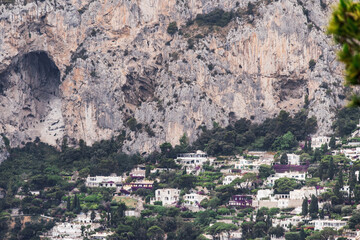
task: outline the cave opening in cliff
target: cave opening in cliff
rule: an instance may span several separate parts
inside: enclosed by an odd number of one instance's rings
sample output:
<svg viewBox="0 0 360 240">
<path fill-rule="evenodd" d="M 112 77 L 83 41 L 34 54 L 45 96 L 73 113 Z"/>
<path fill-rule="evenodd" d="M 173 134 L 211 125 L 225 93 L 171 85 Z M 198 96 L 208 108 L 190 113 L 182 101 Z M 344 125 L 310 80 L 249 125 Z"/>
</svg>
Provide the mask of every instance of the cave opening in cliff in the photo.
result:
<svg viewBox="0 0 360 240">
<path fill-rule="evenodd" d="M 49 111 L 49 106 L 54 99 L 60 99 L 60 93 L 59 88 L 60 82 L 60 71 L 54 62 L 45 51 L 34 51 L 19 56 L 14 59 L 7 69 L 0 74 L 0 94 L 4 96 L 19 96 L 19 104 L 23 105 L 23 109 L 31 110 L 31 114 L 29 111 L 29 116 L 33 116 L 37 115 L 43 117 Z"/>
<path fill-rule="evenodd" d="M 54 62 L 45 51 L 35 51 L 34 52 L 30 52 L 14 59 L 10 66 L 5 71 L 0 74 L 0 93 L 4 95 L 6 90 L 16 83 L 21 83 L 23 91 L 29 90 L 34 98 L 39 101 L 47 101 L 51 98 L 59 95 L 60 75 L 60 71 Z"/>
<path fill-rule="evenodd" d="M 24 55 L 20 61 L 20 67 L 23 67 L 27 75 L 27 79 L 24 79 L 29 85 L 33 94 L 36 99 L 46 101 L 55 96 L 59 95 L 60 76 L 60 72 L 58 68 L 52 59 L 50 59 L 47 53 L 43 51 L 39 51 L 35 52 L 31 52 Z"/>
</svg>

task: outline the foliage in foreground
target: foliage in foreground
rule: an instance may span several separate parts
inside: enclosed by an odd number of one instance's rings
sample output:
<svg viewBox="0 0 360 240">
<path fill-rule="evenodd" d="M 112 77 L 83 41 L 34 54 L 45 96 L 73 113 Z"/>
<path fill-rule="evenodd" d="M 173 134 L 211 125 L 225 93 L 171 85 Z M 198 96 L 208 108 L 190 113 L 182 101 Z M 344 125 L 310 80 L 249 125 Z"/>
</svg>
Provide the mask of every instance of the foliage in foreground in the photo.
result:
<svg viewBox="0 0 360 240">
<path fill-rule="evenodd" d="M 346 76 L 346 84 L 353 85 L 360 85 L 360 20 L 359 22 L 360 14 L 360 2 L 354 2 L 351 0 L 340 0 L 338 6 L 334 9 L 330 23 L 328 29 L 328 33 L 332 35 L 337 43 L 341 44 L 342 48 L 338 53 L 338 59 L 345 64 Z M 352 106 L 360 106 L 360 98 L 358 95 L 354 95 L 350 104 Z"/>
</svg>

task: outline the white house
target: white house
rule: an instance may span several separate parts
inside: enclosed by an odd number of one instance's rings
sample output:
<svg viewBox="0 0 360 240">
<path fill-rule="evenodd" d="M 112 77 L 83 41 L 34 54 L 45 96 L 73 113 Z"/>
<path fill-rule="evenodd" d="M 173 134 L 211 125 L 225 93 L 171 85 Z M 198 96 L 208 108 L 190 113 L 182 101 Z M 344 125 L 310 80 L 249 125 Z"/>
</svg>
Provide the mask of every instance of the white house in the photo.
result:
<svg viewBox="0 0 360 240">
<path fill-rule="evenodd" d="M 304 181 L 306 178 L 306 173 L 304 172 L 287 172 L 283 173 L 277 173 L 272 175 L 268 177 L 265 183 L 269 186 L 274 186 L 276 180 L 287 177 L 288 178 L 292 178 L 300 181 Z"/>
<path fill-rule="evenodd" d="M 287 230 L 289 229 L 289 226 L 297 226 L 298 224 L 299 223 L 304 221 L 305 219 L 301 216 L 294 216 L 290 218 L 278 219 L 276 219 L 276 218 L 272 220 L 273 226 L 275 226 L 279 225 Z"/>
<path fill-rule="evenodd" d="M 188 153 L 178 154 L 177 159 L 176 157 L 176 162 L 182 165 L 183 166 L 190 167 L 201 166 L 208 161 L 210 161 L 210 159 L 206 153 L 199 150 L 195 152 L 197 153 Z"/>
<path fill-rule="evenodd" d="M 228 185 L 237 178 L 239 178 L 239 176 L 235 175 L 227 175 L 229 176 L 225 176 L 223 180 L 223 185 Z"/>
<path fill-rule="evenodd" d="M 300 165 L 300 155 L 292 154 L 287 154 L 288 160 L 288 164 L 291 165 Z"/>
<path fill-rule="evenodd" d="M 107 176 L 96 176 L 94 177 L 88 176 L 85 183 L 86 187 L 103 187 L 110 188 L 114 187 L 114 189 L 118 185 L 122 184 L 122 183 L 124 179 L 120 176 L 116 176 L 116 173 L 115 175 Z"/>
<path fill-rule="evenodd" d="M 161 168 L 155 168 L 151 170 L 150 173 L 155 173 L 160 172 L 158 173 L 165 172 L 169 172 L 176 171 L 176 169 Z"/>
<path fill-rule="evenodd" d="M 259 200 L 266 198 L 268 198 L 273 194 L 274 190 L 272 189 L 261 189 L 257 191 L 256 199 Z"/>
<path fill-rule="evenodd" d="M 259 166 L 256 164 L 254 163 L 257 161 L 245 159 L 242 157 L 235 163 L 234 168 L 237 169 L 243 170 L 246 169 L 258 169 Z"/>
<path fill-rule="evenodd" d="M 302 203 L 303 200 L 292 200 L 288 197 L 289 198 L 279 198 L 277 195 L 277 198 L 271 196 L 270 199 L 263 200 L 259 200 L 253 201 L 253 207 L 260 208 L 265 207 L 270 208 L 274 208 L 274 207 L 283 209 L 286 208 L 294 208 L 301 207 Z"/>
<path fill-rule="evenodd" d="M 164 206 L 171 205 L 176 205 L 179 199 L 180 191 L 179 189 L 168 188 L 166 189 L 159 189 L 155 191 L 155 200 L 154 198 L 152 202 L 157 201 L 161 201 Z"/>
<path fill-rule="evenodd" d="M 273 155 L 269 154 L 268 155 L 262 156 L 261 155 L 260 159 L 253 159 L 255 160 L 246 159 L 242 156 L 237 156 L 238 160 L 239 161 L 235 161 L 234 168 L 234 169 L 245 170 L 250 170 L 257 173 L 261 165 L 271 165 L 273 161 Z"/>
<path fill-rule="evenodd" d="M 39 196 L 40 195 L 40 191 L 30 191 L 30 194 L 33 196 Z"/>
<path fill-rule="evenodd" d="M 290 195 L 290 199 L 303 199 L 307 198 L 310 199 L 312 195 L 318 196 L 319 195 L 324 192 L 325 192 L 325 189 L 317 189 L 314 187 L 304 187 L 300 189 L 296 189 L 294 190 L 289 192 Z"/>
<path fill-rule="evenodd" d="M 126 210 L 125 212 L 125 216 L 132 217 L 130 216 L 135 217 L 140 217 L 141 215 L 139 211 L 135 210 Z"/>
<path fill-rule="evenodd" d="M 360 147 L 356 147 L 352 148 L 348 148 L 340 149 L 339 153 L 341 153 L 345 155 L 345 157 L 346 157 L 352 160 L 353 161 L 355 161 L 359 159 L 360 155 Z"/>
<path fill-rule="evenodd" d="M 253 156 L 255 156 L 261 158 L 259 157 L 263 157 L 268 153 L 266 151 L 250 151 L 246 154 Z"/>
<path fill-rule="evenodd" d="M 344 185 L 346 186 L 343 186 L 340 190 L 344 192 L 346 192 L 347 196 L 350 192 L 350 186 L 348 185 Z"/>
<path fill-rule="evenodd" d="M 136 168 L 132 169 L 129 175 L 134 178 L 140 179 L 145 178 L 146 167 L 143 165 L 138 165 Z"/>
<path fill-rule="evenodd" d="M 49 232 L 44 233 L 42 237 L 45 239 L 54 239 L 81 240 L 83 239 L 81 227 L 84 226 L 86 227 L 89 226 L 91 227 L 85 231 L 91 232 L 96 231 L 94 230 L 98 228 L 102 225 L 98 222 L 101 220 L 100 214 L 96 212 L 95 222 L 91 220 L 91 215 L 90 213 L 86 214 L 82 213 L 78 215 L 77 216 L 77 217 L 70 222 L 57 222 L 53 228 L 48 231 Z"/>
<path fill-rule="evenodd" d="M 100 221 L 101 219 L 101 218 L 100 214 L 96 211 L 95 212 L 95 217 L 94 221 L 92 220 L 91 219 L 91 212 L 86 213 L 88 214 L 82 213 L 78 214 L 76 218 L 72 220 L 74 221 L 72 222 L 79 223 L 84 223 L 82 224 L 88 223 L 88 224 L 93 222 L 96 221 Z"/>
<path fill-rule="evenodd" d="M 318 220 L 314 220 L 310 222 L 311 224 L 315 225 L 315 230 L 324 230 L 322 229 L 326 227 L 333 228 L 334 230 L 338 230 L 343 227 L 348 223 L 345 221 L 330 219 L 320 219 Z"/>
<path fill-rule="evenodd" d="M 199 205 L 203 199 L 209 198 L 207 196 L 198 194 L 196 193 L 191 193 L 189 194 L 185 194 L 183 197 L 184 201 L 184 205 L 186 206 L 199 207 Z"/>
<path fill-rule="evenodd" d="M 109 238 L 110 236 L 114 234 L 114 232 L 97 232 L 90 235 L 91 239 L 96 240 L 105 240 Z"/>
<path fill-rule="evenodd" d="M 331 138 L 329 137 L 324 136 L 320 136 L 318 137 L 313 137 L 311 140 L 311 146 L 313 149 L 318 148 L 319 148 L 324 144 L 326 143 L 328 146 Z"/>
<path fill-rule="evenodd" d="M 350 142 L 348 142 L 345 146 L 355 147 L 359 147 L 360 146 L 360 142 L 354 141 Z"/>
</svg>

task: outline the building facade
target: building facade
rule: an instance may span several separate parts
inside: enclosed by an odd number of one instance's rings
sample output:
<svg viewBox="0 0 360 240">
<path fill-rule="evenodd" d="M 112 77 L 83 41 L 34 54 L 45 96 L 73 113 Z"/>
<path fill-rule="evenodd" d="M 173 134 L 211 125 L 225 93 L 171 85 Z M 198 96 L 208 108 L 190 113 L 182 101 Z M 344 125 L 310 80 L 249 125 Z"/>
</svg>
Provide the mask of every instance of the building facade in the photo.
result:
<svg viewBox="0 0 360 240">
<path fill-rule="evenodd" d="M 252 196 L 250 195 L 233 195 L 231 199 L 228 204 L 228 206 L 231 206 L 241 208 L 249 208 L 253 206 Z"/>
<path fill-rule="evenodd" d="M 92 177 L 88 176 L 85 183 L 86 187 L 103 187 L 110 188 L 114 187 L 115 188 L 121 184 L 122 184 L 123 180 L 124 179 L 120 176 L 98 176 Z"/>
<path fill-rule="evenodd" d="M 155 199 L 153 199 L 153 203 L 155 201 L 161 201 L 164 206 L 171 205 L 176 205 L 179 199 L 180 194 L 180 190 L 178 189 L 168 188 L 166 189 L 159 189 L 155 191 Z"/>
</svg>

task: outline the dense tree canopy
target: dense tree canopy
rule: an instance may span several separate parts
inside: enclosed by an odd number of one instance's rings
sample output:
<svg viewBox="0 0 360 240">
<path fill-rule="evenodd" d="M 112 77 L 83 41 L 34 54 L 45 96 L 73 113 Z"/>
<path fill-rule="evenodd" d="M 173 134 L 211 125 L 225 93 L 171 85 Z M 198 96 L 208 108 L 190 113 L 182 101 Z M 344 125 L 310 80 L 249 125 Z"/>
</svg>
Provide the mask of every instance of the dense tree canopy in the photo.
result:
<svg viewBox="0 0 360 240">
<path fill-rule="evenodd" d="M 274 189 L 274 193 L 279 194 L 287 194 L 291 191 L 293 190 L 301 187 L 301 184 L 296 181 L 296 180 L 292 178 L 288 178 L 284 177 L 286 178 L 281 178 L 275 181 Z"/>
<path fill-rule="evenodd" d="M 311 134 L 315 132 L 317 128 L 317 122 L 315 117 L 308 118 L 308 112 L 304 110 L 297 113 L 292 117 L 286 111 L 280 111 L 279 115 L 275 118 L 267 119 L 261 124 L 254 124 L 249 120 L 242 118 L 225 128 L 221 128 L 216 123 L 214 128 L 210 130 L 204 128 L 202 133 L 192 146 L 196 149 L 203 149 L 211 155 L 229 155 L 240 152 L 247 148 L 255 150 L 286 150 L 291 149 L 297 146 L 297 141 L 301 141 L 305 139 Z"/>
<path fill-rule="evenodd" d="M 342 45 L 342 49 L 338 52 L 339 60 L 345 64 L 346 74 L 346 84 L 353 85 L 359 85 L 360 83 L 360 23 L 359 19 L 360 15 L 360 3 L 356 1 L 355 3 L 351 0 L 340 0 L 340 2 L 333 12 L 331 20 L 328 29 L 328 33 L 333 35 L 336 42 Z M 354 96 L 351 105 L 356 106 L 360 105 L 360 96 Z"/>
</svg>

